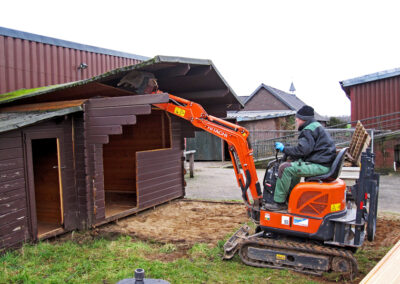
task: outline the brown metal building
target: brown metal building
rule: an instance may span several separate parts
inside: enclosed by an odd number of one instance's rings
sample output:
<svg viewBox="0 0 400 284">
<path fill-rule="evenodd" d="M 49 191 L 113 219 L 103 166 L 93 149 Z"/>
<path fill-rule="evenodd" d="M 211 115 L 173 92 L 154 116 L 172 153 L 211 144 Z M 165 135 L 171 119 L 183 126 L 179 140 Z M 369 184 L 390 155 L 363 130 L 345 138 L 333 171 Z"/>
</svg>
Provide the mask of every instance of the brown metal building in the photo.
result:
<svg viewBox="0 0 400 284">
<path fill-rule="evenodd" d="M 20 245 L 24 241 L 42 239 L 68 231 L 96 226 L 185 195 L 183 175 L 183 163 L 184 137 L 194 136 L 194 128 L 187 122 L 152 107 L 154 103 L 168 102 L 168 94 L 138 94 L 135 90 L 117 85 L 125 76 L 139 70 L 154 73 L 161 90 L 198 102 L 211 114 L 224 116 L 228 105 L 238 108 L 240 104 L 235 94 L 215 68 L 211 61 L 184 58 L 158 56 L 140 64 L 117 69 L 87 80 L 26 91 L 18 91 L 0 95 L 0 250 Z"/>
<path fill-rule="evenodd" d="M 44 36 L 6 28 L 0 26 L 0 94 L 24 88 L 28 89 L 86 79 L 99 75 L 116 68 L 136 64 L 150 58 L 142 56 L 77 43 Z"/>
<path fill-rule="evenodd" d="M 351 102 L 351 120 L 354 121 L 360 120 L 367 129 L 386 130 L 394 131 L 391 135 L 381 135 L 381 137 L 375 137 L 374 142 L 374 151 L 376 155 L 376 167 L 383 169 L 393 169 L 395 166 L 400 169 L 400 72 L 400 68 L 397 68 L 346 80 L 339 82 L 342 88 Z"/>
</svg>

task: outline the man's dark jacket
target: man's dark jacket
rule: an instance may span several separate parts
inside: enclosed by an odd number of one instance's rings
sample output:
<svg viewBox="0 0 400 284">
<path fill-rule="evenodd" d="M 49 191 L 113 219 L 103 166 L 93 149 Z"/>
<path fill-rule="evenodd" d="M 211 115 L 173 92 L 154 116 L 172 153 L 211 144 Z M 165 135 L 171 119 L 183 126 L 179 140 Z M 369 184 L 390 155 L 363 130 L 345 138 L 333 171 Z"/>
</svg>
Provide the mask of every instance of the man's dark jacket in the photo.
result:
<svg viewBox="0 0 400 284">
<path fill-rule="evenodd" d="M 309 120 L 299 127 L 300 133 L 298 139 L 298 145 L 293 147 L 287 146 L 284 147 L 283 152 L 287 155 L 291 157 L 296 160 L 301 159 L 306 162 L 310 162 L 318 164 L 329 167 L 331 166 L 336 156 L 336 148 L 334 143 L 332 139 L 319 122 L 317 122 L 313 119 L 314 120 Z"/>
</svg>

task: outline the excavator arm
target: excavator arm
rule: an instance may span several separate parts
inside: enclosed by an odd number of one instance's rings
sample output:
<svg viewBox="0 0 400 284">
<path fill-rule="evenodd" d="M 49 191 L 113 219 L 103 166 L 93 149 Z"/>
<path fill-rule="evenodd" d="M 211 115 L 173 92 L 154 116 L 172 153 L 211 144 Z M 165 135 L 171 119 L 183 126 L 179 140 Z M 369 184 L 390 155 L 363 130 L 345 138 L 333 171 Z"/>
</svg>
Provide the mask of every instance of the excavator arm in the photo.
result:
<svg viewBox="0 0 400 284">
<path fill-rule="evenodd" d="M 227 142 L 238 184 L 242 191 L 242 196 L 246 205 L 254 210 L 261 202 L 262 197 L 261 188 L 259 183 L 253 158 L 253 151 L 248 144 L 249 131 L 240 126 L 207 114 L 207 113 L 200 104 L 169 94 L 169 103 L 152 104 L 159 108 L 190 122 L 196 127 L 204 130 L 222 139 Z M 248 195 L 248 189 L 250 189 L 250 193 L 254 202 L 252 205 Z"/>
</svg>

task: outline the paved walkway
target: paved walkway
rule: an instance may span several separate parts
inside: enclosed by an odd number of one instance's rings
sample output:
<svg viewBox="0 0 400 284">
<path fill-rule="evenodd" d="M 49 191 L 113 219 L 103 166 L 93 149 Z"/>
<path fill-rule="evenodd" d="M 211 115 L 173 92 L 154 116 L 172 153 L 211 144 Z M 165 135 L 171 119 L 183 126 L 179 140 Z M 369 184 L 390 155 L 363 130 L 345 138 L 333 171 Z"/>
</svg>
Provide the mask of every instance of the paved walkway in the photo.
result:
<svg viewBox="0 0 400 284">
<path fill-rule="evenodd" d="M 216 162 L 195 162 L 194 169 L 195 169 L 194 178 L 189 178 L 188 173 L 185 178 L 187 183 L 186 192 L 186 197 L 190 198 L 212 200 L 242 200 L 241 195 L 241 191 L 236 181 L 236 180 L 233 168 L 229 168 L 223 167 L 230 163 Z M 386 175 L 381 177 L 380 184 L 378 210 L 380 212 L 385 212 L 400 213 L 400 175 Z M 265 170 L 257 170 L 258 178 L 261 183 L 264 177 Z"/>
</svg>

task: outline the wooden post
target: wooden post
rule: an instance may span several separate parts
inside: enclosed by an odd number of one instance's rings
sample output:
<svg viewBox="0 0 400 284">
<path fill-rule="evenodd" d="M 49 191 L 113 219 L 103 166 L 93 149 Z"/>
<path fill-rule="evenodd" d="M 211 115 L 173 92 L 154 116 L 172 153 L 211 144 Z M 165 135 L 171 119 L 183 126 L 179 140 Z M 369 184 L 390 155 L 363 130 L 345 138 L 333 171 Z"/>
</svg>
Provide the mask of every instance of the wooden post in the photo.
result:
<svg viewBox="0 0 400 284">
<path fill-rule="evenodd" d="M 190 153 L 189 156 L 189 164 L 190 178 L 193 178 L 194 176 L 194 172 L 193 174 L 194 168 L 194 153 Z"/>
<path fill-rule="evenodd" d="M 194 176 L 194 155 L 196 151 L 197 150 L 192 150 L 188 151 L 184 151 L 185 160 L 186 162 L 186 158 L 188 155 L 189 159 L 189 164 L 190 178 L 193 178 Z"/>
</svg>

